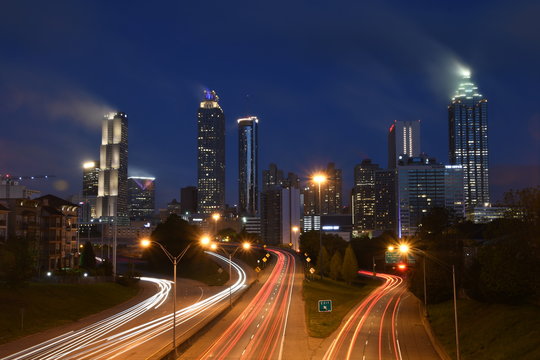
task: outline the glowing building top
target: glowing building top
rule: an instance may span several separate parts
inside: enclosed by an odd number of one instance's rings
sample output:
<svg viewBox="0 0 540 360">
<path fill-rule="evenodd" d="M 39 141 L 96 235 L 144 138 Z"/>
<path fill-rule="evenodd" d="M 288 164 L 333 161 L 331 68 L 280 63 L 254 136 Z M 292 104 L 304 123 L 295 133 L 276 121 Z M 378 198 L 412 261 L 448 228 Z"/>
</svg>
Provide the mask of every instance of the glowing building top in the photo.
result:
<svg viewBox="0 0 540 360">
<path fill-rule="evenodd" d="M 478 92 L 478 88 L 471 80 L 471 72 L 468 70 L 464 70 L 462 73 L 463 78 L 459 84 L 455 94 L 452 99 L 453 100 L 473 99 L 478 100 L 482 99 L 484 97 Z"/>
<path fill-rule="evenodd" d="M 214 90 L 204 90 L 204 98 L 202 102 L 201 100 L 200 107 L 203 108 L 220 108 L 219 103 L 218 105 L 219 99 L 219 98 L 217 94 Z"/>
</svg>

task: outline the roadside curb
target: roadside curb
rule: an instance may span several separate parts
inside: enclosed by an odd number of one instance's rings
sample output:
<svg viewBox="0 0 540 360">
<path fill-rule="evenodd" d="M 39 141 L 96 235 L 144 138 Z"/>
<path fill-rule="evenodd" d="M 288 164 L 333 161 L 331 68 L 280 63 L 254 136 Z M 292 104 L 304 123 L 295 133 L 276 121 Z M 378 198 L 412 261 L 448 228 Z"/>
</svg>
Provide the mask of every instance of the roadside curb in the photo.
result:
<svg viewBox="0 0 540 360">
<path fill-rule="evenodd" d="M 417 298 L 419 312 L 422 323 L 431 342 L 435 350 L 442 360 L 452 360 L 452 358 L 448 355 L 446 351 L 434 333 L 432 328 L 428 320 L 424 314 L 424 306 L 422 302 Z"/>
</svg>

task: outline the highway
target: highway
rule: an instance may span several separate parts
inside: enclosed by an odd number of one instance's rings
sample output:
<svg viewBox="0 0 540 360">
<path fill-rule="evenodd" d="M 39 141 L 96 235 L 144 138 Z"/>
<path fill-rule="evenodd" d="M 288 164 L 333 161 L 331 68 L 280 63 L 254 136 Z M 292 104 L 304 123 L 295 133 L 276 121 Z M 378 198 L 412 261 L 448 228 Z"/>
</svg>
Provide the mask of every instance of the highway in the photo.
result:
<svg viewBox="0 0 540 360">
<path fill-rule="evenodd" d="M 407 359 L 416 360 L 440 359 L 432 345 L 421 323 L 417 302 L 413 298 L 407 291 L 406 285 L 401 277 L 387 274 L 377 274 L 385 283 L 374 291 L 349 313 L 341 327 L 337 330 L 323 357 L 324 360 L 347 360 L 351 359 L 372 360 L 394 359 L 399 360 Z M 361 271 L 361 274 L 371 277 L 372 273 Z"/>
<path fill-rule="evenodd" d="M 287 359 L 284 352 L 290 308 L 295 280 L 296 261 L 293 255 L 286 251 L 274 249 L 266 249 L 275 256 L 275 265 L 264 284 L 239 315 L 212 343 L 206 350 L 198 354 L 185 354 L 186 359 L 192 356 L 201 359 L 266 359 Z"/>
<path fill-rule="evenodd" d="M 79 329 L 68 332 L 15 353 L 3 358 L 3 360 L 15 360 L 38 359 L 42 360 L 65 359 L 145 359 L 154 354 L 157 350 L 172 344 L 172 336 L 171 285 L 172 281 L 150 278 L 141 278 L 141 280 L 155 283 L 158 289 L 157 293 L 145 300 L 119 313 Z M 191 331 L 202 323 L 205 319 L 221 309 L 228 304 L 229 287 L 220 288 L 212 293 L 212 288 L 204 293 L 203 288 L 194 289 L 199 294 L 190 294 L 189 298 L 196 299 L 187 306 L 185 299 L 177 305 L 179 309 L 176 314 L 177 338 L 181 339 L 183 335 Z M 246 274 L 240 266 L 232 262 L 235 275 L 230 278 L 235 282 L 231 285 L 233 294 L 246 287 Z M 207 252 L 212 256 L 216 257 L 217 261 L 228 264 L 228 259 L 218 254 Z"/>
</svg>

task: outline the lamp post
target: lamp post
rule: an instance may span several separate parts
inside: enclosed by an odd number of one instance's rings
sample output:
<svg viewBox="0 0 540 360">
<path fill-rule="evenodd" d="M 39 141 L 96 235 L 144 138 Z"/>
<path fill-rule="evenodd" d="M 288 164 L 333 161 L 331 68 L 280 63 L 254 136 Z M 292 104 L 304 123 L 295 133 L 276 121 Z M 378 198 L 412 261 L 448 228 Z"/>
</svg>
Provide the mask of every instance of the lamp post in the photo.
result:
<svg viewBox="0 0 540 360">
<path fill-rule="evenodd" d="M 455 331 L 456 353 L 457 360 L 460 360 L 459 330 L 458 329 L 457 302 L 456 286 L 455 275 L 455 265 L 449 265 L 431 255 L 430 256 L 431 258 L 447 268 L 451 268 L 452 276 L 453 300 Z M 409 251 L 413 251 L 421 253 L 424 257 L 423 266 L 424 304 L 425 314 L 427 317 L 427 302 L 426 279 L 426 269 L 425 265 L 427 258 L 428 254 L 424 251 L 416 248 L 412 249 L 406 244 L 400 244 L 399 249 L 401 253 L 406 255 Z"/>
<path fill-rule="evenodd" d="M 312 178 L 312 179 L 318 186 L 318 192 L 319 214 L 319 241 L 320 249 L 322 249 L 322 205 L 321 188 L 321 184 L 325 182 L 326 182 L 327 178 L 326 175 L 321 173 L 322 174 L 315 174 Z"/>
<path fill-rule="evenodd" d="M 177 355 L 176 340 L 176 299 L 177 293 L 176 289 L 177 279 L 177 265 L 180 260 L 185 254 L 190 247 L 191 243 L 177 256 L 173 256 L 163 245 L 158 242 L 147 239 L 143 239 L 140 243 L 142 247 L 147 248 L 153 244 L 157 244 L 163 251 L 172 263 L 173 265 L 173 327 L 173 348 L 175 352 L 175 355 Z"/>
<path fill-rule="evenodd" d="M 214 221 L 214 238 L 217 238 L 217 224 L 220 218 L 221 217 L 219 213 L 214 213 L 213 215 L 212 213 L 212 218 Z"/>
<path fill-rule="evenodd" d="M 231 252 L 227 251 L 223 246 L 219 246 L 215 242 L 211 242 L 208 237 L 203 237 L 201 240 L 201 244 L 208 247 L 212 250 L 216 251 L 220 248 L 227 257 L 228 257 L 230 282 L 229 287 L 229 293 L 230 307 L 232 307 L 232 280 L 231 282 L 232 276 L 232 258 L 237 251 L 241 248 L 247 250 L 251 248 L 251 244 L 248 242 L 243 242 L 241 246 L 237 246 L 235 250 Z"/>
<path fill-rule="evenodd" d="M 297 235 L 300 229 L 299 226 L 292 226 L 291 230 L 294 235 L 294 240 L 293 242 L 291 238 L 291 243 L 295 245 L 292 246 L 296 245 L 296 249 L 294 250 L 298 250 L 299 246 L 298 245 L 298 239 Z"/>
</svg>

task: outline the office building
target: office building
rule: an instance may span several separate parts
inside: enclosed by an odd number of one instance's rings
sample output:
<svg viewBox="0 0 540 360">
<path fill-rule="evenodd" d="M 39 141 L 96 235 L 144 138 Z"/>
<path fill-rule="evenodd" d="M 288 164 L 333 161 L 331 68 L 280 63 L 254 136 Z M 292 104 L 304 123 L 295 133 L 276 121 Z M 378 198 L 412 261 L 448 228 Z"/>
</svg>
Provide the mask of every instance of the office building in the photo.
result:
<svg viewBox="0 0 540 360">
<path fill-rule="evenodd" d="M 388 137 L 388 169 L 394 169 L 397 167 L 400 155 L 405 155 L 409 157 L 415 157 L 420 156 L 421 152 L 420 135 L 420 120 L 414 121 L 395 121 L 390 127 Z"/>
<path fill-rule="evenodd" d="M 463 166 L 465 202 L 467 208 L 490 203 L 488 172 L 489 168 L 488 155 L 487 100 L 480 94 L 476 85 L 471 81 L 469 71 L 463 77 L 455 94 L 448 107 L 449 117 L 449 156 L 450 164 Z"/>
<path fill-rule="evenodd" d="M 326 176 L 326 180 L 320 184 L 320 195 L 319 192 L 319 185 L 316 183 L 311 181 L 303 187 L 302 191 L 304 215 L 336 214 L 340 214 L 342 211 L 342 169 L 336 169 L 334 163 L 328 163 L 326 170 L 321 172 Z"/>
<path fill-rule="evenodd" d="M 396 182 L 397 173 L 396 169 L 379 169 L 375 171 L 375 230 L 382 232 L 388 231 L 397 234 L 396 205 Z"/>
<path fill-rule="evenodd" d="M 239 199 L 239 214 L 243 216 L 255 216 L 258 212 L 258 122 L 258 118 L 253 116 L 237 119 L 238 127 L 238 137 L 239 141 L 238 146 L 238 163 Z"/>
<path fill-rule="evenodd" d="M 364 159 L 361 163 L 355 166 L 354 173 L 354 183 L 352 205 L 353 224 L 356 230 L 363 232 L 368 232 L 376 229 L 376 211 L 375 213 L 376 201 L 375 176 L 376 171 L 380 169 L 379 165 L 372 163 L 371 159 Z"/>
<path fill-rule="evenodd" d="M 411 157 L 405 156 L 398 165 L 397 172 L 398 183 L 397 188 L 398 214 L 398 236 L 415 236 L 423 218 L 433 207 L 443 207 L 449 210 L 455 218 L 464 218 L 463 169 L 458 165 L 443 165 L 438 163 L 433 159 L 425 156 L 417 157 Z"/>
<path fill-rule="evenodd" d="M 148 221 L 152 220 L 155 210 L 155 177 L 128 177 L 129 189 L 129 214 L 130 220 Z"/>
<path fill-rule="evenodd" d="M 193 186 L 189 186 L 181 188 L 180 193 L 180 208 L 182 214 L 192 214 L 197 213 L 197 187 Z"/>
<path fill-rule="evenodd" d="M 215 91 L 210 91 L 206 90 L 198 111 L 198 157 L 197 161 L 198 165 L 198 179 L 197 188 L 198 212 L 202 214 L 209 214 L 225 210 L 225 117 L 223 111 L 219 105 L 219 98 Z"/>
<path fill-rule="evenodd" d="M 99 176 L 100 168 L 99 161 L 88 161 L 83 163 L 82 197 L 78 200 L 81 207 L 79 212 L 80 216 L 80 223 L 89 223 L 92 219 L 97 218 L 97 213 L 96 209 L 99 183 Z"/>
<path fill-rule="evenodd" d="M 100 218 L 104 221 L 109 221 L 116 218 L 119 224 L 129 222 L 128 216 L 128 182 L 127 178 L 128 168 L 128 115 L 122 112 L 106 114 L 102 123 L 102 140 L 100 150 L 100 167 L 98 185 L 98 190 L 96 208 L 96 216 Z"/>
<path fill-rule="evenodd" d="M 260 223 L 261 235 L 264 242 L 269 245 L 288 244 L 292 244 L 293 249 L 299 249 L 299 239 L 301 224 L 301 201 L 298 178 L 294 173 L 289 173 L 287 178 L 283 180 L 283 172 L 277 168 L 276 164 L 271 164 L 269 169 L 263 171 L 263 191 L 261 192 Z"/>
</svg>

